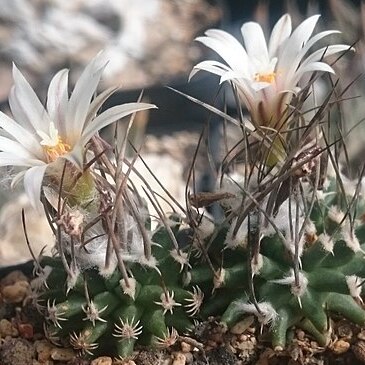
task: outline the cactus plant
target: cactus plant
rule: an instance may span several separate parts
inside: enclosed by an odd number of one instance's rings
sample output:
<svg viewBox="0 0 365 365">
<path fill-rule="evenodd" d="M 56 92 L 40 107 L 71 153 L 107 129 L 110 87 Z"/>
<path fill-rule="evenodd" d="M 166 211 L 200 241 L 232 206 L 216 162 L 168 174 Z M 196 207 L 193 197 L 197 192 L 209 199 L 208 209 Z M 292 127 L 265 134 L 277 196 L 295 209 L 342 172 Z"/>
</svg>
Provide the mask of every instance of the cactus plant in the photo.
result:
<svg viewBox="0 0 365 365">
<path fill-rule="evenodd" d="M 193 269 L 186 272 L 185 284 L 199 285 L 208 300 L 202 306 L 201 314 L 205 316 L 220 316 L 222 325 L 231 329 L 246 313 L 253 313 L 272 338 L 272 344 L 275 349 L 284 349 L 286 345 L 287 330 L 294 326 L 302 328 L 315 338 L 322 347 L 328 345 L 331 338 L 331 316 L 338 313 L 358 325 L 365 325 L 365 311 L 362 305 L 361 293 L 365 275 L 364 199 L 362 191 L 362 179 L 351 182 L 336 169 L 336 173 L 328 177 L 321 188 L 314 186 L 308 179 L 302 182 L 303 194 L 299 196 L 299 178 L 288 177 L 292 181 L 293 189 L 271 216 L 269 212 L 270 196 L 280 201 L 280 194 L 276 189 L 268 196 L 258 201 L 264 184 L 254 190 L 258 176 L 252 176 L 251 184 L 227 175 L 223 177 L 222 190 L 230 192 L 230 198 L 222 201 L 227 218 L 208 233 L 206 229 L 204 238 L 198 229 L 194 246 L 200 254 L 197 258 L 192 255 L 190 262 Z M 240 223 L 241 213 L 253 202 L 252 206 Z M 209 261 L 210 270 L 200 262 Z"/>
<path fill-rule="evenodd" d="M 331 316 L 337 312 L 358 325 L 365 325 L 365 312 L 361 304 L 361 290 L 365 275 L 364 255 L 365 237 L 362 171 L 356 184 L 346 180 L 324 130 L 319 131 L 331 94 L 308 121 L 302 108 L 311 85 L 300 90 L 298 83 L 304 73 L 315 71 L 334 72 L 322 59 L 324 50 L 332 54 L 348 49 L 345 45 L 330 46 L 305 58 L 307 50 L 321 38 L 334 32 L 323 32 L 309 40 L 318 16 L 311 17 L 291 34 L 291 19 L 287 14 L 279 21 L 271 46 L 279 54 L 270 60 L 262 32 L 254 22 L 244 27 L 251 37 L 257 31 L 260 46 L 265 55 L 264 69 L 254 62 L 236 70 L 212 61 L 202 62 L 193 70 L 207 70 L 220 75 L 223 81 L 231 80 L 240 109 L 240 99 L 248 103 L 253 123 L 234 121 L 243 133 L 242 140 L 236 146 L 244 145 L 237 155 L 244 154 L 244 176 L 228 174 L 227 169 L 238 161 L 228 154 L 224 162 L 218 192 L 199 200 L 199 195 L 191 195 L 185 210 L 175 202 L 181 213 L 166 214 L 160 207 L 156 194 L 134 167 L 138 152 L 131 161 L 124 159 L 130 123 L 120 141 L 111 146 L 96 135 L 99 129 L 128 114 L 155 107 L 149 104 L 138 103 L 114 108 L 95 117 L 102 103 L 113 91 L 109 90 L 90 101 L 105 64 L 96 58 L 86 70 L 68 102 L 66 72 L 58 73 L 50 86 L 47 110 L 43 110 L 18 70 L 13 71 L 22 93 L 12 101 L 20 105 L 27 94 L 47 118 L 29 126 L 33 139 L 25 141 L 13 120 L 1 124 L 11 137 L 3 137 L 3 164 L 27 166 L 14 180 L 23 178 L 26 190 L 36 208 L 42 203 L 56 238 L 54 256 L 35 258 L 35 278 L 32 283 L 35 304 L 45 316 L 45 333 L 51 342 L 69 345 L 88 356 L 106 353 L 122 358 L 131 356 L 136 344 L 169 347 L 178 340 L 178 336 L 193 329 L 195 320 L 203 320 L 212 315 L 218 317 L 225 328 L 233 327 L 247 312 L 255 314 L 263 329 L 269 333 L 275 350 L 286 347 L 288 329 L 294 326 L 303 328 L 323 346 L 328 344 L 331 334 Z M 232 63 L 236 42 L 221 31 L 209 31 L 200 41 L 216 50 L 229 51 L 225 58 Z M 223 221 L 215 222 L 200 207 L 215 199 L 220 200 L 224 213 Z M 275 70 L 279 55 L 291 76 L 287 87 L 266 93 L 267 88 L 282 86 L 284 68 Z M 144 184 L 145 199 L 141 197 L 130 177 L 132 171 Z M 147 202 L 152 206 L 158 217 L 158 227 L 153 229 Z M 326 177 L 322 166 L 328 158 L 334 172 Z M 80 114 L 84 121 L 84 128 L 71 122 Z M 246 74 L 251 68 L 257 71 L 250 82 Z M 248 39 L 250 55 L 254 49 L 253 41 Z M 295 67 L 289 64 L 286 56 L 293 58 Z M 75 131 L 64 130 L 71 123 Z M 240 54 L 247 58 L 246 50 L 241 49 Z M 90 89 L 83 98 L 83 88 Z M 293 44 L 299 55 L 292 53 Z M 27 147 L 15 151 L 23 143 Z"/>
<path fill-rule="evenodd" d="M 124 280 L 118 268 L 107 276 L 94 267 L 84 269 L 70 289 L 67 284 L 67 275 L 59 257 L 42 257 L 39 262 L 39 276 L 35 281 L 37 302 L 46 317 L 45 331 L 48 336 L 55 343 L 65 341 L 84 354 L 92 355 L 105 352 L 124 358 L 132 354 L 135 342 L 159 347 L 170 346 L 176 342 L 178 332 L 183 333 L 193 328 L 192 316 L 197 312 L 202 301 L 202 293 L 197 289 L 184 289 L 181 284 L 181 266 L 185 263 L 177 261 L 178 253 L 170 248 L 172 243 L 166 228 L 160 225 L 151 237 L 155 244 L 152 249 L 152 254 L 156 261 L 156 267 L 143 266 L 139 263 L 128 264 L 128 280 Z M 181 222 L 173 221 L 172 231 L 177 231 Z"/>
</svg>

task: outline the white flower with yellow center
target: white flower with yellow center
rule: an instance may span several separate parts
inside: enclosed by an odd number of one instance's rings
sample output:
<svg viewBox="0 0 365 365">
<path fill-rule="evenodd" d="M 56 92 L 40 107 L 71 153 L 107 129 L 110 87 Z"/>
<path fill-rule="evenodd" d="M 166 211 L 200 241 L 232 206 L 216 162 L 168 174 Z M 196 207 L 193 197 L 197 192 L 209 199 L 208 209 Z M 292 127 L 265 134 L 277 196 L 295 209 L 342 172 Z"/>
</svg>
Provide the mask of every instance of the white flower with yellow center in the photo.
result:
<svg viewBox="0 0 365 365">
<path fill-rule="evenodd" d="M 108 89 L 93 99 L 103 71 L 107 63 L 103 58 L 103 54 L 99 54 L 89 63 L 76 83 L 70 97 L 68 91 L 68 70 L 64 69 L 58 72 L 51 81 L 48 90 L 46 107 L 43 106 L 30 85 L 14 64 L 13 69 L 14 85 L 9 96 L 9 103 L 14 120 L 0 111 L 0 166 L 20 166 L 22 171 L 13 178 L 13 185 L 23 178 L 25 190 L 33 206 L 40 207 L 40 195 L 43 178 L 51 170 L 50 166 L 56 167 L 61 159 L 67 160 L 81 170 L 84 163 L 85 145 L 99 130 L 116 121 L 135 112 L 156 107 L 152 104 L 140 103 L 131 103 L 115 106 L 97 115 L 98 111 L 105 100 L 111 95 L 115 88 Z"/>
<path fill-rule="evenodd" d="M 294 94 L 300 90 L 298 84 L 304 74 L 312 73 L 317 71 L 334 73 L 334 70 L 322 60 L 329 56 L 349 49 L 349 45 L 331 45 L 319 49 L 309 54 L 312 47 L 320 40 L 325 37 L 338 32 L 334 30 L 321 32 L 311 37 L 320 15 L 312 16 L 305 20 L 292 32 L 292 28 L 290 15 L 286 14 L 279 19 L 274 27 L 267 45 L 261 26 L 255 22 L 249 22 L 242 25 L 241 30 L 244 42 L 245 48 L 231 35 L 223 30 L 213 29 L 206 31 L 205 36 L 195 39 L 215 51 L 226 63 L 213 60 L 205 60 L 196 65 L 190 74 L 190 78 L 199 71 L 204 70 L 220 76 L 220 82 L 229 80 L 236 86 L 242 100 L 250 112 L 252 120 L 257 125 L 279 130 L 285 118 L 284 113 Z"/>
</svg>

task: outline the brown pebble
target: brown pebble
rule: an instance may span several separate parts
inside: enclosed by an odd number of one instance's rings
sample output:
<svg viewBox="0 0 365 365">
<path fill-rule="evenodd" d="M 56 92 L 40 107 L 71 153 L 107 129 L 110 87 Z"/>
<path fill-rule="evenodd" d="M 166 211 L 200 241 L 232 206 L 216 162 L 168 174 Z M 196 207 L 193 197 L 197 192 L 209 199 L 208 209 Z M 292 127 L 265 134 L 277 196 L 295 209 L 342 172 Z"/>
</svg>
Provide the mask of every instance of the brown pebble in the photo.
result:
<svg viewBox="0 0 365 365">
<path fill-rule="evenodd" d="M 365 341 L 365 330 L 362 330 L 362 331 L 358 333 L 357 338 L 361 340 Z"/>
<path fill-rule="evenodd" d="M 255 345 L 257 344 L 257 341 L 256 337 L 252 336 L 251 336 L 249 340 L 249 341 Z"/>
<path fill-rule="evenodd" d="M 0 363 L 3 365 L 25 365 L 32 364 L 35 357 L 35 352 L 32 344 L 28 341 L 24 339 L 20 338 L 13 338 L 7 337 L 2 343 L 0 354 Z"/>
<path fill-rule="evenodd" d="M 231 328 L 230 333 L 234 334 L 239 335 L 243 333 L 253 324 L 254 320 L 254 316 L 249 316 L 238 322 Z"/>
<path fill-rule="evenodd" d="M 254 334 L 256 331 L 256 327 L 252 326 L 254 327 L 249 327 L 247 330 L 247 332 L 251 333 L 249 334 Z"/>
<path fill-rule="evenodd" d="M 182 352 L 178 352 L 173 354 L 173 360 L 172 365 L 185 365 L 186 363 L 186 357 Z"/>
<path fill-rule="evenodd" d="M 20 271 L 18 270 L 14 270 L 16 271 L 13 271 L 3 278 L 0 283 L 2 285 L 0 286 L 5 286 L 12 285 L 19 281 L 27 281 L 27 277 Z"/>
<path fill-rule="evenodd" d="M 113 365 L 136 365 L 136 364 L 133 360 L 129 359 L 122 359 L 124 360 L 117 358 L 119 359 L 114 359 Z M 90 365 L 92 364 L 91 362 Z"/>
<path fill-rule="evenodd" d="M 52 360 L 48 360 L 43 362 L 40 362 L 36 360 L 33 360 L 33 361 L 32 365 L 54 365 L 54 362 Z"/>
<path fill-rule="evenodd" d="M 210 335 L 210 340 L 216 343 L 217 344 L 219 344 L 223 342 L 223 337 L 221 333 L 214 333 Z"/>
<path fill-rule="evenodd" d="M 207 344 L 208 346 L 212 348 L 216 348 L 217 347 L 217 343 L 215 341 L 209 340 L 208 339 Z"/>
<path fill-rule="evenodd" d="M 365 363 L 365 342 L 363 341 L 357 341 L 351 348 L 353 352 L 357 359 L 363 363 Z"/>
<path fill-rule="evenodd" d="M 349 325 L 345 324 L 346 325 L 340 325 L 337 330 L 338 335 L 343 339 L 349 340 L 353 337 L 353 333 L 351 328 Z"/>
<path fill-rule="evenodd" d="M 194 357 L 192 353 L 188 352 L 186 353 L 184 353 L 184 354 L 186 358 L 186 364 L 190 364 L 194 362 Z"/>
<path fill-rule="evenodd" d="M 236 347 L 238 349 L 242 351 L 246 351 L 253 350 L 255 346 L 251 341 L 246 341 L 244 342 L 238 343 Z"/>
<path fill-rule="evenodd" d="M 90 365 L 112 365 L 112 358 L 111 358 L 107 356 L 101 356 L 103 357 L 99 357 L 93 360 Z"/>
<path fill-rule="evenodd" d="M 73 359 L 76 355 L 76 354 L 72 349 L 68 348 L 53 348 L 51 351 L 51 357 L 53 360 L 62 361 L 69 361 Z"/>
<path fill-rule="evenodd" d="M 243 334 L 239 337 L 239 341 L 247 341 L 248 337 L 247 335 L 243 335 Z"/>
<path fill-rule="evenodd" d="M 350 347 L 350 343 L 344 340 L 340 339 L 341 340 L 337 340 L 332 346 L 332 351 L 336 354 L 342 354 L 348 351 Z"/>
<path fill-rule="evenodd" d="M 230 343 L 227 344 L 227 349 L 234 354 L 238 353 L 237 352 L 237 348 L 236 350 L 237 343 L 234 343 L 233 345 Z"/>
<path fill-rule="evenodd" d="M 32 339 L 34 335 L 34 330 L 32 325 L 28 323 L 19 323 L 17 326 L 19 333 L 20 337 L 22 337 L 26 339 Z"/>
<path fill-rule="evenodd" d="M 305 339 L 305 332 L 302 330 L 299 329 L 296 331 L 296 335 L 297 339 L 298 339 L 302 341 Z"/>
<path fill-rule="evenodd" d="M 12 337 L 16 337 L 20 334 L 19 333 L 17 329 L 11 322 L 6 319 L 1 319 L 0 322 L 0 336 L 3 337 L 9 336 Z"/>
<path fill-rule="evenodd" d="M 13 303 L 19 303 L 23 301 L 30 292 L 30 284 L 26 281 L 22 280 L 24 281 L 19 281 L 11 285 L 4 286 L 2 289 L 2 295 L 4 302 Z"/>
<path fill-rule="evenodd" d="M 192 351 L 193 349 L 191 345 L 183 341 L 181 343 L 181 349 L 183 353 L 188 353 Z"/>
<path fill-rule="evenodd" d="M 35 348 L 37 355 L 37 359 L 42 363 L 51 360 L 51 352 L 54 347 L 51 344 L 44 340 L 40 340 L 42 341 L 35 341 Z"/>
</svg>

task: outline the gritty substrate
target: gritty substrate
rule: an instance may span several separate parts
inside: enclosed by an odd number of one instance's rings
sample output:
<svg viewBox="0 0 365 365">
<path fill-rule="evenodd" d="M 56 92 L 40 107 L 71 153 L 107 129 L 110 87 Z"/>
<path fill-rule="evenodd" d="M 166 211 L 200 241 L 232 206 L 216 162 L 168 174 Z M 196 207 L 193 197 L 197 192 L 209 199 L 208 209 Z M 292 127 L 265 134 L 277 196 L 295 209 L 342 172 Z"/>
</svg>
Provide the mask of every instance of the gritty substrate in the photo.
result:
<svg viewBox="0 0 365 365">
<path fill-rule="evenodd" d="M 137 348 L 132 359 L 123 361 L 106 356 L 91 360 L 83 360 L 70 348 L 58 348 L 45 339 L 42 328 L 42 319 L 32 305 L 29 278 L 20 271 L 13 271 L 0 279 L 0 365 L 122 365 L 222 365 L 241 365 L 245 364 L 268 365 L 300 365 L 304 364 L 313 365 L 356 365 L 365 363 L 365 330 L 349 323 L 342 318 L 338 318 L 332 325 L 334 329 L 331 343 L 326 349 L 321 347 L 301 330 L 294 328 L 290 334 L 292 338 L 291 343 L 285 351 L 276 352 L 271 348 L 266 335 L 266 328 L 262 329 L 253 316 L 246 316 L 229 331 L 224 331 L 217 318 L 212 318 L 198 325 L 190 336 L 181 336 L 172 348 L 157 351 L 152 349 Z"/>
</svg>

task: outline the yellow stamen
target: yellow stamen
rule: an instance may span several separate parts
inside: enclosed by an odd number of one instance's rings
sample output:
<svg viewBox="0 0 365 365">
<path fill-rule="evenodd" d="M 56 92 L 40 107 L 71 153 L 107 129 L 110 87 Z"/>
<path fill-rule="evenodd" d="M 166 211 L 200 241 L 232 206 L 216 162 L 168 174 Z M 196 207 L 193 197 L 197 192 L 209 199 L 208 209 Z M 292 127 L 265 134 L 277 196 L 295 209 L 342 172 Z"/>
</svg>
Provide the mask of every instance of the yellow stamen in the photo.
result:
<svg viewBox="0 0 365 365">
<path fill-rule="evenodd" d="M 46 154 L 47 160 L 48 163 L 53 162 L 58 158 L 66 154 L 71 151 L 71 146 L 65 143 L 64 143 L 60 137 L 58 137 L 58 141 L 56 145 L 44 145 L 42 146 Z"/>
<path fill-rule="evenodd" d="M 263 74 L 259 73 L 256 73 L 254 78 L 256 82 L 264 82 L 272 84 L 275 80 L 276 74 L 275 72 L 270 72 L 272 73 L 267 73 Z"/>
</svg>

